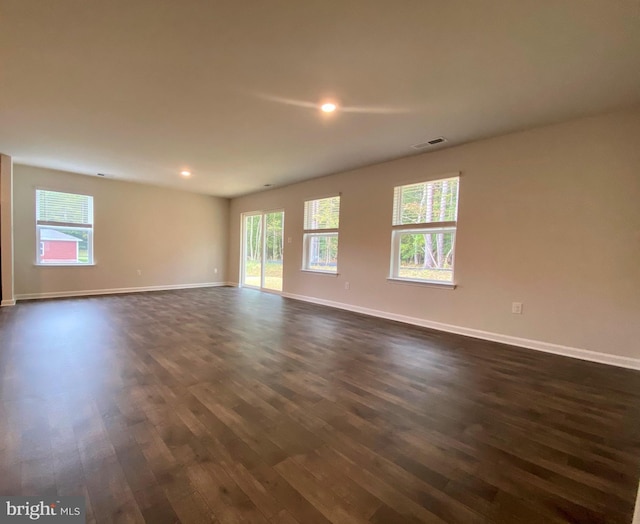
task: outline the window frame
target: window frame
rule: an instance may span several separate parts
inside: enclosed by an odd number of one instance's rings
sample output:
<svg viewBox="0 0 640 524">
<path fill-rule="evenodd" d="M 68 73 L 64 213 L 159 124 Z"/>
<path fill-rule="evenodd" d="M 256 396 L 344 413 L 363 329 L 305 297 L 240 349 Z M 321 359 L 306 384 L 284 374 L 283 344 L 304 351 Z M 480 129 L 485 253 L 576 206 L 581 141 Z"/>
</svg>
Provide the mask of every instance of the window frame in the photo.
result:
<svg viewBox="0 0 640 524">
<path fill-rule="evenodd" d="M 301 271 L 315 273 L 332 276 L 338 276 L 339 228 L 323 228 L 307 229 L 304 222 L 305 210 L 308 204 L 312 202 L 335 198 L 339 198 L 338 209 L 338 223 L 340 223 L 340 215 L 342 202 L 341 193 L 334 193 L 322 197 L 306 199 L 303 204 L 303 241 L 302 266 Z M 311 268 L 309 265 L 310 261 L 310 254 L 311 244 L 310 239 L 314 237 L 332 237 L 337 239 L 338 245 L 336 255 L 336 267 L 335 271 Z"/>
<path fill-rule="evenodd" d="M 94 231 L 95 227 L 94 220 L 94 196 L 87 193 L 47 187 L 40 187 L 36 186 L 34 194 L 35 198 L 36 246 L 36 256 L 35 265 L 39 267 L 80 267 L 95 266 L 94 253 Z M 57 230 L 71 230 L 88 229 L 87 242 L 87 254 L 88 262 L 52 262 L 50 263 L 41 261 L 44 254 L 44 242 L 41 238 L 41 229 L 54 228 Z M 87 197 L 89 205 L 89 211 L 88 215 L 90 223 L 86 224 L 80 223 L 51 221 L 39 220 L 39 202 L 38 195 L 39 191 L 70 194 L 73 195 Z"/>
<path fill-rule="evenodd" d="M 457 233 L 459 202 L 460 172 L 443 174 L 427 180 L 402 184 L 393 188 L 394 210 L 392 215 L 391 238 L 391 248 L 390 265 L 388 281 L 452 289 L 457 287 L 455 276 L 455 257 L 457 238 Z M 437 234 L 439 233 L 449 233 L 453 235 L 452 244 L 451 281 L 443 281 L 428 279 L 403 277 L 399 275 L 401 251 L 400 247 L 402 235 L 407 234 Z M 396 220 L 396 191 L 406 187 L 421 184 L 435 183 L 454 179 L 458 182 L 457 187 L 455 220 L 431 222 L 426 222 L 403 224 L 393 224 Z M 399 212 L 402 212 L 401 206 L 402 194 L 400 193 L 400 203 Z"/>
</svg>

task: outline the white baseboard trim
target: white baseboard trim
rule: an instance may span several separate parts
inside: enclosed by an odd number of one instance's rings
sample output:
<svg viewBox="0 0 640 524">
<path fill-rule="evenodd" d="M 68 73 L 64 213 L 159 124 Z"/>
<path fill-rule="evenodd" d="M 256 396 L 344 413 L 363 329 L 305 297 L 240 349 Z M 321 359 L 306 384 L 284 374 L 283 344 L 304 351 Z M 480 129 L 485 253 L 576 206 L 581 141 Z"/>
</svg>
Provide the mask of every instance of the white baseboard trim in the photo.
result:
<svg viewBox="0 0 640 524">
<path fill-rule="evenodd" d="M 226 282 L 210 282 L 208 283 L 182 284 L 173 285 L 151 286 L 140 287 L 118 288 L 91 290 L 69 291 L 40 293 L 20 294 L 16 294 L 16 300 L 49 299 L 54 298 L 92 296 L 131 293 L 161 291 L 212 287 L 220 287 L 228 285 Z"/>
<path fill-rule="evenodd" d="M 614 355 L 583 349 L 570 347 L 546 342 L 490 332 L 422 319 L 333 301 L 289 293 L 282 293 L 283 297 L 341 309 L 372 316 L 447 332 L 520 347 L 536 350 L 579 359 L 626 368 L 640 370 L 640 359 Z"/>
<path fill-rule="evenodd" d="M 2 300 L 0 303 L 0 307 L 14 306 L 16 304 L 16 300 L 14 299 L 8 300 L 8 299 L 6 300 Z"/>
</svg>

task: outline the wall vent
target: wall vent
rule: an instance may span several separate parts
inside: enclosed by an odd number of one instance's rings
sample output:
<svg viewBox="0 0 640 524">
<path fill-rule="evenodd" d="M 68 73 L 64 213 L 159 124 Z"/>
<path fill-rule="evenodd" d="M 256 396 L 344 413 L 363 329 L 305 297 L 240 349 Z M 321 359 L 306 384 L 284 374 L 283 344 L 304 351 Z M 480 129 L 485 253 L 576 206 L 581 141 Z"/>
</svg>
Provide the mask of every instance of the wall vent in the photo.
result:
<svg viewBox="0 0 640 524">
<path fill-rule="evenodd" d="M 442 137 L 438 137 L 433 139 L 432 139 L 425 142 L 412 145 L 411 147 L 415 149 L 420 150 L 426 148 L 435 146 L 443 143 L 447 141 L 446 138 Z"/>
</svg>

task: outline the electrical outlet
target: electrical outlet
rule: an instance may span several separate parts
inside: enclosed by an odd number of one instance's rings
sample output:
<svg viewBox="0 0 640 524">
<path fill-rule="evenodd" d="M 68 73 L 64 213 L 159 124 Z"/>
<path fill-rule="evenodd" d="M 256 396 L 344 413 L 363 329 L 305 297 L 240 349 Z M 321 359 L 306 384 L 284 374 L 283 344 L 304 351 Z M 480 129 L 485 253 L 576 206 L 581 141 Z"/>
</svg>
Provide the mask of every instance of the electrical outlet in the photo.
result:
<svg viewBox="0 0 640 524">
<path fill-rule="evenodd" d="M 350 284 L 347 280 L 347 282 L 345 282 L 344 286 L 345 290 L 349 290 L 350 288 Z"/>
<path fill-rule="evenodd" d="M 141 276 L 142 275 L 142 271 L 143 270 L 139 269 L 137 271 L 138 276 Z"/>
<path fill-rule="evenodd" d="M 292 237 L 288 237 L 287 239 L 287 243 L 290 244 L 292 243 Z"/>
<path fill-rule="evenodd" d="M 214 273 L 217 274 L 218 272 L 218 268 L 214 268 Z"/>
<path fill-rule="evenodd" d="M 512 302 L 512 313 L 515 314 L 522 314 L 523 308 L 523 304 L 520 302 Z"/>
</svg>

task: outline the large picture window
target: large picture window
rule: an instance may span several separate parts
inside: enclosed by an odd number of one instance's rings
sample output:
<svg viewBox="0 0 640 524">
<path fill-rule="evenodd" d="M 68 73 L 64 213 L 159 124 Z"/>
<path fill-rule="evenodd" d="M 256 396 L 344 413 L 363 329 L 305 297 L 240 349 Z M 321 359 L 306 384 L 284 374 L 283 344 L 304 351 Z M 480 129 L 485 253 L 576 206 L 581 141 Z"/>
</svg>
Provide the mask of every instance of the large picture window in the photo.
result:
<svg viewBox="0 0 640 524">
<path fill-rule="evenodd" d="M 36 189 L 36 217 L 37 263 L 43 265 L 88 265 L 93 264 L 93 196 Z"/>
<path fill-rule="evenodd" d="M 304 234 L 303 243 L 304 247 L 303 264 L 303 270 L 316 271 L 330 273 L 337 273 L 338 247 L 340 203 L 340 195 L 326 198 L 306 201 L 304 205 Z"/>
<path fill-rule="evenodd" d="M 423 282 L 446 284 L 454 284 L 454 254 L 457 220 L 459 176 L 401 186 L 394 188 L 394 202 L 392 232 L 392 245 L 391 278 Z"/>
</svg>

